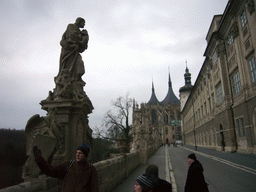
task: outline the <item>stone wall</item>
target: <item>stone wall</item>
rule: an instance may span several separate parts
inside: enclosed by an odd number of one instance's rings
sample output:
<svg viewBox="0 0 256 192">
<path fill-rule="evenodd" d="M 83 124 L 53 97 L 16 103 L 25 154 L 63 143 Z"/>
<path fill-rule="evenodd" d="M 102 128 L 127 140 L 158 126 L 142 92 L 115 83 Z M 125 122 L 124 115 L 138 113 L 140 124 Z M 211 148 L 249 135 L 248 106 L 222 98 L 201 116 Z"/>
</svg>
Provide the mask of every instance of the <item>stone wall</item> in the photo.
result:
<svg viewBox="0 0 256 192">
<path fill-rule="evenodd" d="M 94 164 L 95 168 L 97 169 L 99 181 L 99 187 L 101 192 L 109 192 L 113 190 L 116 187 L 124 180 L 128 177 L 131 172 L 137 168 L 140 164 L 140 162 L 139 153 L 127 153 L 129 154 L 122 155 L 118 157 L 107 160 L 101 161 L 97 163 Z"/>
<path fill-rule="evenodd" d="M 98 162 L 93 164 L 98 172 L 99 184 L 99 188 L 101 192 L 110 192 L 129 176 L 129 174 L 139 166 L 140 162 L 139 153 L 127 153 L 129 154 L 124 154 L 114 158 Z M 18 192 L 16 191 L 23 192 L 56 192 L 60 191 L 60 180 L 46 176 L 47 175 L 41 175 L 36 179 L 32 180 L 28 182 L 21 183 L 21 184 L 2 189 L 1 188 L 0 192 Z"/>
</svg>

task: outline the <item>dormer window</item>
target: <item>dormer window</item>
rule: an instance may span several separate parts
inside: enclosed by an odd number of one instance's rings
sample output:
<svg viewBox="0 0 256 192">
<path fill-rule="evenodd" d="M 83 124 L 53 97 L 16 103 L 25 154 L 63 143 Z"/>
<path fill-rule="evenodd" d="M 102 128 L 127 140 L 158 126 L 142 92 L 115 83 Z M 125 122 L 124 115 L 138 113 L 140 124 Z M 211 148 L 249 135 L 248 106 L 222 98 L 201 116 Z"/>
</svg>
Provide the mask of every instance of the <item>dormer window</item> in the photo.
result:
<svg viewBox="0 0 256 192">
<path fill-rule="evenodd" d="M 217 55 L 216 51 L 215 51 L 212 57 L 212 60 L 213 64 L 216 64 L 218 58 Z"/>
<path fill-rule="evenodd" d="M 234 40 L 234 38 L 232 32 L 230 31 L 226 39 L 226 44 L 228 49 L 230 47 Z"/>
<path fill-rule="evenodd" d="M 241 24 L 243 28 L 245 26 L 247 22 L 247 18 L 246 15 L 245 10 L 243 10 L 240 16 L 241 20 Z"/>
</svg>

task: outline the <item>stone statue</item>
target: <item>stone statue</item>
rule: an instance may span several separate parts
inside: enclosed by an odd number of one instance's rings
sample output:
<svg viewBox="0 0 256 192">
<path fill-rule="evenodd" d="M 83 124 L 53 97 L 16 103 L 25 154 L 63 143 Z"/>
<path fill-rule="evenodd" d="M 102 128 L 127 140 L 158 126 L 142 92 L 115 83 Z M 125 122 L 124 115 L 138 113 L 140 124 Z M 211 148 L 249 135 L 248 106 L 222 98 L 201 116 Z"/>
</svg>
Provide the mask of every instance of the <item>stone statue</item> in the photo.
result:
<svg viewBox="0 0 256 192">
<path fill-rule="evenodd" d="M 62 48 L 61 51 L 59 65 L 59 70 L 58 74 L 54 79 L 56 86 L 52 93 L 51 90 L 46 100 L 50 101 L 53 100 L 78 100 L 89 99 L 83 89 L 85 83 L 81 77 L 85 72 L 84 67 L 84 63 L 80 54 L 86 50 L 88 46 L 89 37 L 88 33 L 86 29 L 80 30 L 80 28 L 84 28 L 85 24 L 85 20 L 79 16 L 74 24 L 69 24 L 61 39 L 60 44 Z"/>
<path fill-rule="evenodd" d="M 42 150 L 42 154 L 45 160 L 53 164 L 72 158 L 73 144 L 78 142 L 81 143 L 83 142 L 92 143 L 92 131 L 88 124 L 88 114 L 92 113 L 93 107 L 91 102 L 84 90 L 85 83 L 81 78 L 85 71 L 83 62 L 80 54 L 87 49 L 89 37 L 87 30 L 79 30 L 85 26 L 85 20 L 82 18 L 77 18 L 75 24 L 69 24 L 62 37 L 60 44 L 62 48 L 60 58 L 58 75 L 54 78 L 55 84 L 54 92 L 50 91 L 47 99 L 41 101 L 42 109 L 48 112 L 46 116 L 41 116 L 37 114 L 33 116 L 28 120 L 25 128 L 26 140 L 26 154 L 29 156 L 23 168 L 23 174 L 22 176 L 25 181 L 33 180 L 39 176 L 41 172 L 34 160 L 34 156 L 32 150 L 35 145 Z"/>
<path fill-rule="evenodd" d="M 82 74 L 83 75 L 85 71 L 84 68 L 84 64 L 82 60 L 82 58 L 80 54 L 81 53 L 87 49 L 89 38 L 87 30 L 84 30 L 80 31 L 80 28 L 84 28 L 85 24 L 85 20 L 84 19 L 79 17 L 74 24 L 69 24 L 61 39 L 60 44 L 62 48 L 60 58 L 59 75 L 58 73 L 57 77 L 61 74 L 63 70 L 68 69 L 71 80 L 78 81 L 82 80 L 81 79 Z"/>
</svg>

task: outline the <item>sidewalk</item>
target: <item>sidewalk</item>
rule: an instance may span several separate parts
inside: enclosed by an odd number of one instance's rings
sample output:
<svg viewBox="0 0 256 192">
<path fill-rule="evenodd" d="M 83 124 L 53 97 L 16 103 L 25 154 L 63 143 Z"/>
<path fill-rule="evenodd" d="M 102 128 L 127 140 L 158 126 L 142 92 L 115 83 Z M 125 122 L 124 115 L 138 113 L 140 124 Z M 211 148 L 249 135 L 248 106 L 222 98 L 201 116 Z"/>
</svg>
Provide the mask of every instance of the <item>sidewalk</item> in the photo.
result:
<svg viewBox="0 0 256 192">
<path fill-rule="evenodd" d="M 201 152 L 210 155 L 227 160 L 235 163 L 243 165 L 249 167 L 253 169 L 256 169 L 256 155 L 254 154 L 249 154 L 241 153 L 237 152 L 233 153 L 222 151 L 218 151 L 214 149 L 212 149 L 201 147 L 197 147 L 197 151 L 195 151 L 195 147 L 193 146 L 185 145 L 182 147 L 189 149 L 190 149 L 196 152 Z"/>
<path fill-rule="evenodd" d="M 163 146 L 159 148 L 154 155 L 148 158 L 148 161 L 146 165 L 141 165 L 135 170 L 131 173 L 129 177 L 113 190 L 113 192 L 132 192 L 134 191 L 134 187 L 135 181 L 137 177 L 145 172 L 146 167 L 150 164 L 156 164 L 159 168 L 159 177 L 168 181 L 169 180 L 170 182 L 170 178 L 165 178 L 171 175 L 166 170 L 168 166 L 167 164 L 166 166 L 166 150 L 164 146 Z"/>
</svg>

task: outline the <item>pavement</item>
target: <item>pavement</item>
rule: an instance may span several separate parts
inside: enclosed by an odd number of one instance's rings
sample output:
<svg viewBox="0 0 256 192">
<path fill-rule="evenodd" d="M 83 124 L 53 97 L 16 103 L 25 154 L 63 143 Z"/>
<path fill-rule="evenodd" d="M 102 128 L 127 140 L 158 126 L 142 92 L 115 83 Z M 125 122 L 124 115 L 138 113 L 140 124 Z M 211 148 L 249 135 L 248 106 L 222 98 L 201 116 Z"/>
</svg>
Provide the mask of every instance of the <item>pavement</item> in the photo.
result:
<svg viewBox="0 0 256 192">
<path fill-rule="evenodd" d="M 129 177 L 114 189 L 113 192 L 133 192 L 134 190 L 134 185 L 137 177 L 142 174 L 145 173 L 145 170 L 148 165 L 153 164 L 157 165 L 159 168 L 159 178 L 161 178 L 167 180 L 167 181 L 172 183 L 173 187 L 173 192 L 176 192 L 176 185 L 174 177 L 173 178 L 172 168 L 170 164 L 170 161 L 168 153 L 167 146 L 161 146 L 155 153 L 155 154 L 148 158 L 147 164 L 138 166 L 129 176 Z"/>
<path fill-rule="evenodd" d="M 114 189 L 113 192 L 134 192 L 134 187 L 135 181 L 137 177 L 145 172 L 146 167 L 150 164 L 156 164 L 159 168 L 159 177 L 166 180 L 172 184 L 173 188 L 173 192 L 183 191 L 184 189 L 188 167 L 187 162 L 187 155 L 192 152 L 198 155 L 206 156 L 209 158 L 218 158 L 230 162 L 248 167 L 248 171 L 254 170 L 255 173 L 256 165 L 256 155 L 251 154 L 237 153 L 233 153 L 218 151 L 211 149 L 201 147 L 197 147 L 197 150 L 195 150 L 195 147 L 186 145 L 182 146 L 174 147 L 173 146 L 167 147 L 167 145 L 159 148 L 155 153 L 155 154 L 148 158 L 147 164 L 138 166 L 129 176 L 129 177 Z M 173 169 L 172 164 L 176 165 Z M 180 151 L 179 148 L 185 149 Z M 175 178 L 178 178 L 177 183 Z M 188 152 L 184 153 L 184 150 Z M 177 166 L 179 168 L 177 171 Z"/>
<path fill-rule="evenodd" d="M 185 146 L 178 145 L 178 147 L 174 147 L 172 146 L 168 147 L 169 156 L 171 163 L 173 167 L 173 171 L 176 182 L 177 191 L 181 192 L 185 190 L 184 189 L 188 169 L 187 156 L 191 153 L 195 153 L 197 157 L 202 164 L 205 169 L 204 174 L 206 181 L 209 185 L 208 184 L 209 191 L 215 192 L 224 191 L 240 191 L 256 191 L 251 189 L 256 185 L 254 178 L 256 174 L 256 155 L 251 154 L 239 153 L 232 153 L 223 151 L 219 151 L 212 149 L 201 147 L 197 147 L 196 151 L 194 146 L 183 145 Z"/>
</svg>

